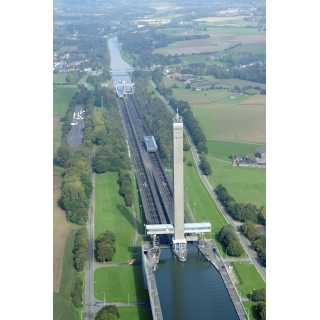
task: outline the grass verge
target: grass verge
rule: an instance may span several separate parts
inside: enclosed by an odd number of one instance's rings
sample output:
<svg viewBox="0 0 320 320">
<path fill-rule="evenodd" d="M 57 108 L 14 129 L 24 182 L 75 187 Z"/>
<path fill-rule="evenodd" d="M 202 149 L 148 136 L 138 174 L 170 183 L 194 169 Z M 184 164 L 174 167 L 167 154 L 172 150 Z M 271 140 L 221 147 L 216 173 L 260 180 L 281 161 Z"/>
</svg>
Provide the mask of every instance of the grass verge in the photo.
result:
<svg viewBox="0 0 320 320">
<path fill-rule="evenodd" d="M 144 287 L 144 283 L 142 271 L 141 266 L 136 266 L 127 265 L 123 266 L 111 267 L 100 268 L 96 270 L 94 276 L 95 282 L 94 289 L 95 297 L 100 300 L 106 299 L 106 301 L 111 302 L 147 302 L 148 296 L 147 290 Z"/>
<path fill-rule="evenodd" d="M 249 263 L 233 262 L 232 265 L 239 282 L 237 286 L 240 293 L 243 297 L 248 297 L 249 293 L 250 295 L 254 289 L 258 289 L 265 288 L 265 283 L 257 271 L 254 265 Z"/>
</svg>

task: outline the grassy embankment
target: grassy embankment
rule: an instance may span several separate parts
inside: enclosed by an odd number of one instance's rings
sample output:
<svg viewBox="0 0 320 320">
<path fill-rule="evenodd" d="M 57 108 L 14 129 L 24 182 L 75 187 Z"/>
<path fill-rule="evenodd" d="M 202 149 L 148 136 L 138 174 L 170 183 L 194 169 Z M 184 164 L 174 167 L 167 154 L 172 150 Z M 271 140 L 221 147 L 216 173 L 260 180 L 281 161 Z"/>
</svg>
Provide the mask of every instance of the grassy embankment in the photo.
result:
<svg viewBox="0 0 320 320">
<path fill-rule="evenodd" d="M 233 269 L 236 276 L 238 280 L 237 287 L 238 291 L 243 298 L 248 298 L 250 293 L 255 289 L 259 289 L 266 288 L 266 285 L 254 266 L 254 265 L 247 263 L 242 263 L 238 262 L 236 263 L 232 263 Z M 253 314 L 252 309 L 255 303 L 255 302 L 249 300 L 244 302 L 244 306 L 250 318 L 248 319 L 255 319 Z"/>
<path fill-rule="evenodd" d="M 60 119 L 64 116 L 72 97 L 76 91 L 77 88 L 76 85 L 58 85 L 54 84 L 63 82 L 65 78 L 65 74 L 54 74 L 53 97 L 53 136 L 54 140 L 53 143 L 53 147 L 54 155 L 61 142 L 61 124 Z"/>
<path fill-rule="evenodd" d="M 139 238 L 136 234 L 136 230 L 142 233 L 142 227 L 137 195 L 135 189 L 135 209 L 137 217 L 134 216 L 132 210 L 125 207 L 123 199 L 118 192 L 117 173 L 113 173 L 107 172 L 96 177 L 95 237 L 107 229 L 113 231 L 116 237 L 116 253 L 112 262 L 127 263 L 132 257 L 138 257 L 140 252 L 139 243 Z M 126 264 L 115 267 L 101 267 L 95 271 L 95 285 L 94 290 L 96 298 L 103 300 L 105 296 L 107 301 L 117 302 L 140 301 L 147 301 L 147 292 L 144 288 L 141 265 L 133 266 Z M 142 306 L 137 308 L 120 308 L 120 313 L 125 319 L 140 320 L 149 319 L 150 315 L 149 310 Z"/>
</svg>

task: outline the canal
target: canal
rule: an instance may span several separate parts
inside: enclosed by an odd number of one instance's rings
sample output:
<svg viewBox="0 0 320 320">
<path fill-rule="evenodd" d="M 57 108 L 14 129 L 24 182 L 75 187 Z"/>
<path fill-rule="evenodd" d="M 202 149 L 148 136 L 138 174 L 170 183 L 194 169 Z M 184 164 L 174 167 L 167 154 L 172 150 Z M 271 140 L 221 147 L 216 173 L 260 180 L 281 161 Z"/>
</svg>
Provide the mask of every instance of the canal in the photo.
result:
<svg viewBox="0 0 320 320">
<path fill-rule="evenodd" d="M 162 249 L 158 268 L 156 272 L 156 279 L 162 310 L 164 320 L 222 320 L 237 320 L 238 317 L 228 292 L 220 275 L 202 256 L 198 251 L 195 245 L 188 245 L 188 258 L 186 263 L 181 263 L 176 260 L 170 249 Z M 111 69 L 113 73 L 112 77 L 114 82 L 121 80 L 125 80 L 129 78 L 128 72 L 131 68 L 121 57 L 119 44 L 117 38 L 112 38 L 108 40 Z"/>
</svg>

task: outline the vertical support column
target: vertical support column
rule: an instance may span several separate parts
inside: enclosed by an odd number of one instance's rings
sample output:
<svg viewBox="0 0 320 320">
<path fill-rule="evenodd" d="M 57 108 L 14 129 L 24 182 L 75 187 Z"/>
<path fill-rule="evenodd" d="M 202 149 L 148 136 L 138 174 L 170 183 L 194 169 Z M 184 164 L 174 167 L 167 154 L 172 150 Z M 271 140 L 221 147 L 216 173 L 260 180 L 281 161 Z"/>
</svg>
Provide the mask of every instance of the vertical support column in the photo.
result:
<svg viewBox="0 0 320 320">
<path fill-rule="evenodd" d="M 173 248 L 175 253 L 180 261 L 186 261 L 187 244 L 184 235 L 184 193 L 183 170 L 183 124 L 182 119 L 177 112 L 176 116 L 173 123 L 173 161 L 174 189 L 174 231 Z"/>
</svg>

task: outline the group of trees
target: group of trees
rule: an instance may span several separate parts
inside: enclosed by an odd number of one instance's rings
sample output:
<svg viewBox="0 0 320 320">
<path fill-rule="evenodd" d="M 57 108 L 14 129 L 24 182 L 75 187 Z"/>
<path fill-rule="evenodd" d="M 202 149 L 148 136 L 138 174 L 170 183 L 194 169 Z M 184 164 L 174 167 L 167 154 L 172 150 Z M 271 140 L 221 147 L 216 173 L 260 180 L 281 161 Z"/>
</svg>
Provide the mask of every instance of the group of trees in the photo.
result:
<svg viewBox="0 0 320 320">
<path fill-rule="evenodd" d="M 251 293 L 250 298 L 253 302 L 255 302 L 253 306 L 253 313 L 256 319 L 259 320 L 265 320 L 266 318 L 266 297 L 265 288 L 261 288 L 263 289 L 257 289 L 255 290 Z"/>
<path fill-rule="evenodd" d="M 99 310 L 95 317 L 95 320 L 116 320 L 120 318 L 120 314 L 117 307 L 113 305 L 109 306 L 106 306 Z"/>
<path fill-rule="evenodd" d="M 214 190 L 217 195 L 219 200 L 223 205 L 229 214 L 235 219 L 242 222 L 263 223 L 265 220 L 264 216 L 265 212 L 265 207 L 257 208 L 255 204 L 247 203 L 238 203 L 228 192 L 225 187 L 220 184 Z"/>
<path fill-rule="evenodd" d="M 202 34 L 192 35 L 167 35 L 163 33 L 155 31 L 153 28 L 149 30 L 145 30 L 138 32 L 125 32 L 119 35 L 119 39 L 123 45 L 123 49 L 128 52 L 134 55 L 137 64 L 142 67 L 149 67 L 152 65 L 166 65 L 177 64 L 181 63 L 181 59 L 176 55 L 169 55 L 167 56 L 153 53 L 154 49 L 167 46 L 171 43 L 179 41 L 191 40 L 196 39 L 204 39 L 209 37 L 209 35 Z"/>
<path fill-rule="evenodd" d="M 224 248 L 225 251 L 228 255 L 233 256 L 239 257 L 240 256 L 244 253 L 243 249 L 231 225 L 225 225 L 220 231 L 218 235 L 218 239 Z"/>
<path fill-rule="evenodd" d="M 127 147 L 124 135 L 120 116 L 116 104 L 114 95 L 105 90 L 108 93 L 104 95 L 104 99 L 105 107 L 101 113 L 102 115 L 102 120 L 97 120 L 96 118 L 92 136 L 94 143 L 98 145 L 93 162 L 93 167 L 96 173 L 103 173 L 107 171 L 115 172 L 119 172 L 123 170 L 130 170 L 130 164 Z"/>
<path fill-rule="evenodd" d="M 67 219 L 71 222 L 82 225 L 86 223 L 88 218 L 87 214 L 89 203 L 89 199 L 91 195 L 92 189 L 91 177 L 90 156 L 85 150 L 81 150 L 74 152 L 71 151 L 68 146 L 64 145 L 58 150 L 58 161 L 61 165 L 63 162 L 65 168 L 61 192 L 61 196 L 59 202 L 60 206 L 65 210 Z"/>
<path fill-rule="evenodd" d="M 259 209 L 253 204 L 248 203 L 246 204 L 236 202 L 233 197 L 231 197 L 225 187 L 220 184 L 215 188 L 215 192 L 217 195 L 219 200 L 223 205 L 229 214 L 235 219 L 244 223 L 240 228 L 240 230 L 251 242 L 258 255 L 259 258 L 262 265 L 266 265 L 266 246 L 265 235 L 261 234 L 256 226 L 256 223 L 265 224 L 265 207 L 262 207 Z"/>
<path fill-rule="evenodd" d="M 133 200 L 132 183 L 131 177 L 129 172 L 127 172 L 119 171 L 118 183 L 119 185 L 119 193 L 124 199 L 125 203 L 127 207 L 131 207 L 132 205 Z"/>
<path fill-rule="evenodd" d="M 87 260 L 88 248 L 88 236 L 86 228 L 82 228 L 78 230 L 77 231 L 74 238 L 73 251 L 72 249 L 73 257 L 73 264 L 75 269 L 79 272 L 79 271 L 83 271 L 85 264 Z"/>
<path fill-rule="evenodd" d="M 112 261 L 112 259 L 116 251 L 115 243 L 116 239 L 114 233 L 111 233 L 113 232 L 107 230 L 103 233 L 99 235 L 95 241 L 95 256 L 97 261 L 100 262 L 105 262 Z"/>
<path fill-rule="evenodd" d="M 197 120 L 194 116 L 190 105 L 187 101 L 177 100 L 172 97 L 172 89 L 166 89 L 162 84 L 162 72 L 157 69 L 152 74 L 152 80 L 155 82 L 157 90 L 164 96 L 165 96 L 173 110 L 179 110 L 179 114 L 182 116 L 184 124 L 185 124 L 198 151 L 201 155 L 200 160 L 200 164 L 199 166 L 202 172 L 206 175 L 210 175 L 212 172 L 210 164 L 207 160 L 205 155 L 208 151 L 207 146 L 207 141 L 205 136 Z M 191 148 L 188 145 L 187 149 Z"/>
<path fill-rule="evenodd" d="M 77 308 L 78 308 L 82 307 L 83 303 L 83 281 L 80 277 L 76 277 L 74 283 L 71 293 L 71 298 L 73 305 Z"/>
<path fill-rule="evenodd" d="M 199 167 L 203 174 L 207 176 L 211 174 L 212 172 L 210 163 L 208 161 L 204 155 L 201 155 L 200 158 L 200 162 Z"/>
<path fill-rule="evenodd" d="M 232 55 L 225 56 L 220 59 L 219 63 L 212 64 L 200 63 L 191 63 L 186 66 L 182 68 L 181 73 L 187 74 L 191 74 L 201 76 L 206 76 L 208 75 L 213 76 L 218 79 L 229 79 L 234 78 L 262 83 L 266 83 L 266 64 L 265 59 L 255 56 L 236 56 L 237 60 L 232 53 Z"/>
<path fill-rule="evenodd" d="M 151 94 L 149 89 L 150 85 L 148 75 L 142 72 L 136 72 L 135 75 L 135 97 L 137 101 L 136 107 L 139 114 L 143 120 L 146 128 L 149 133 L 155 136 L 157 143 L 160 157 L 166 166 L 171 167 L 172 156 L 172 115 L 160 98 L 154 94 Z"/>
<path fill-rule="evenodd" d="M 195 118 L 190 105 L 187 101 L 177 100 L 173 98 L 170 98 L 169 101 L 170 105 L 173 109 L 174 110 L 179 110 L 179 114 L 182 116 L 184 124 L 185 124 L 190 134 L 193 141 L 196 146 L 199 153 L 206 153 L 208 152 L 207 145 L 207 140 L 196 118 Z"/>
</svg>

